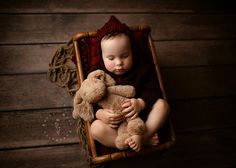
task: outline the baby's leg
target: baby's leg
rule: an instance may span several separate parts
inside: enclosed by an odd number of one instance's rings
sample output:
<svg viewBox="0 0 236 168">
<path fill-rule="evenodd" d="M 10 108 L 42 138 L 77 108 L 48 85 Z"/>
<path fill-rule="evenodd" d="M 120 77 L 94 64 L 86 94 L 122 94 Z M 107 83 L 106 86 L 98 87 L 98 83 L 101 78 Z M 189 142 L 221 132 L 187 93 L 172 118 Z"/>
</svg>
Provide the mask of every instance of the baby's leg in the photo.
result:
<svg viewBox="0 0 236 168">
<path fill-rule="evenodd" d="M 116 147 L 115 144 L 115 140 L 117 136 L 117 130 L 115 129 L 113 129 L 104 123 L 100 120 L 95 120 L 91 125 L 91 131 L 93 138 L 105 146 L 110 147 Z"/>
<path fill-rule="evenodd" d="M 148 144 L 152 137 L 154 137 L 157 132 L 162 126 L 165 122 L 169 114 L 169 106 L 165 99 L 158 99 L 155 104 L 154 104 L 150 113 L 149 114 L 147 119 L 145 123 L 146 127 L 146 131 L 144 135 L 143 136 L 143 142 Z"/>
<path fill-rule="evenodd" d="M 145 145 L 151 146 L 155 146 L 158 145 L 158 144 L 160 141 L 157 133 L 155 133 L 151 138 L 151 139 L 146 142 Z"/>
<path fill-rule="evenodd" d="M 127 144 L 134 150 L 136 151 L 136 152 L 140 150 L 143 144 L 153 145 L 157 145 L 158 141 L 159 143 L 159 139 L 157 133 L 157 132 L 165 122 L 169 112 L 169 106 L 165 100 L 163 99 L 158 99 L 155 104 L 154 104 L 152 109 L 148 116 L 148 117 L 145 123 L 146 127 L 146 131 L 145 131 L 144 135 L 140 136 L 138 135 L 134 135 L 127 139 L 125 142 Z"/>
</svg>

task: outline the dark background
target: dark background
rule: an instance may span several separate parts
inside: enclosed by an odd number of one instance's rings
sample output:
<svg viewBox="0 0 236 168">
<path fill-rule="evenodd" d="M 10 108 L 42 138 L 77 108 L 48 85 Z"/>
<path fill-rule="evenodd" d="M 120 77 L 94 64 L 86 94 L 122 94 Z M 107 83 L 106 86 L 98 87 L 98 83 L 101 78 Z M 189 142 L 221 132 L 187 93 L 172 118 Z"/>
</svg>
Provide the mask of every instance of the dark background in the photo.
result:
<svg viewBox="0 0 236 168">
<path fill-rule="evenodd" d="M 71 117 L 72 105 L 72 99 L 66 91 L 52 83 L 47 79 L 48 64 L 56 49 L 65 43 L 78 32 L 85 31 L 94 31 L 105 23 L 111 14 L 131 26 L 147 24 L 151 26 L 154 41 L 169 102 L 171 106 L 172 118 L 177 138 L 177 144 L 168 151 L 147 155 L 110 163 L 107 167 L 134 167 L 138 168 L 145 167 L 202 167 L 223 168 L 236 167 L 236 156 L 235 152 L 236 146 L 236 66 L 236 18 L 235 7 L 231 1 L 207 0 L 162 0 L 158 1 L 150 0 L 119 0 L 100 0 L 96 1 L 80 0 L 39 0 L 35 1 L 25 0 L 5 0 L 0 2 L 0 163 L 1 167 L 67 167 L 89 168 L 86 158 L 86 152 L 81 148 L 75 131 L 76 123 Z"/>
</svg>

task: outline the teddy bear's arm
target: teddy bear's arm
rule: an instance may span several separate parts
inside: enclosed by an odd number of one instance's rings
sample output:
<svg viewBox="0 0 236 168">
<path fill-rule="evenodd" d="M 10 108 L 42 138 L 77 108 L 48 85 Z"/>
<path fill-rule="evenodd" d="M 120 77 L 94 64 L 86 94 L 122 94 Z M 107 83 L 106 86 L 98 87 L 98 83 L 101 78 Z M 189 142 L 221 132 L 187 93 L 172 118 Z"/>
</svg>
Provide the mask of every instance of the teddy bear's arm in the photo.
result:
<svg viewBox="0 0 236 168">
<path fill-rule="evenodd" d="M 135 88 L 133 86 L 127 85 L 115 85 L 117 86 L 113 86 L 107 87 L 107 91 L 110 93 L 122 96 L 129 98 L 134 97 L 135 95 Z"/>
</svg>

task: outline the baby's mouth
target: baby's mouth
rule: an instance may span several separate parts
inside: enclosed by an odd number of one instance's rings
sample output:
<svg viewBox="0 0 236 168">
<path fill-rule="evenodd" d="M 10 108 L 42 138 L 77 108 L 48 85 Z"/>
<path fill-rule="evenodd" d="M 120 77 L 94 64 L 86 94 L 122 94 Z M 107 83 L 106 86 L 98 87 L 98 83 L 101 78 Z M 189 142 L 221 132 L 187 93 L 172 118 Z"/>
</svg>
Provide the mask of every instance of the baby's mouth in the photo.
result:
<svg viewBox="0 0 236 168">
<path fill-rule="evenodd" d="M 123 72 L 125 70 L 123 69 L 117 69 L 114 71 L 119 72 Z"/>
</svg>

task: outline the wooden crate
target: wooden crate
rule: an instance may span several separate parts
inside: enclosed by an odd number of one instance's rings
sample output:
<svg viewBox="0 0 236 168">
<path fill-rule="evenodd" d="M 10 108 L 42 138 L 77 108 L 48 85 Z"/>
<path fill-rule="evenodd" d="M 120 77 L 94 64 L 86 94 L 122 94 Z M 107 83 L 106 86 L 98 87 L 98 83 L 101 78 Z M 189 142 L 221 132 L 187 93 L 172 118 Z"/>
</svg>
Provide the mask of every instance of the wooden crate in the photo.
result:
<svg viewBox="0 0 236 168">
<path fill-rule="evenodd" d="M 167 149 L 171 147 L 175 144 L 175 136 L 172 124 L 170 117 L 169 117 L 166 122 L 163 126 L 158 133 L 160 139 L 160 143 L 156 146 L 146 146 L 141 149 L 141 151 L 137 152 L 130 150 L 121 150 L 108 148 L 103 146 L 94 140 L 91 135 L 90 130 L 90 123 L 88 122 L 85 123 L 85 130 L 86 134 L 87 148 L 89 155 L 91 164 L 99 164 L 111 161 L 129 157 L 147 153 L 155 151 L 162 151 Z M 96 40 L 95 42 L 96 32 L 83 32 L 75 35 L 73 40 L 76 57 L 77 75 L 78 82 L 80 85 L 88 73 L 89 65 L 89 57 L 91 57 L 87 51 L 91 48 L 96 47 Z M 159 67 L 156 53 L 151 35 L 150 27 L 146 26 L 135 26 L 130 28 L 135 36 L 136 40 L 140 40 L 137 44 L 142 42 L 147 44 L 145 50 L 150 56 L 152 62 L 155 67 L 156 73 L 158 77 L 160 85 L 161 90 L 163 94 L 163 98 L 167 100 L 166 94 L 164 88 Z"/>
</svg>

